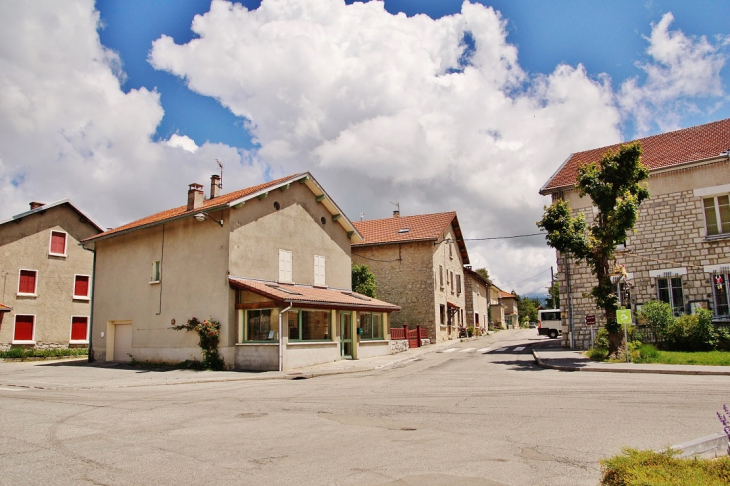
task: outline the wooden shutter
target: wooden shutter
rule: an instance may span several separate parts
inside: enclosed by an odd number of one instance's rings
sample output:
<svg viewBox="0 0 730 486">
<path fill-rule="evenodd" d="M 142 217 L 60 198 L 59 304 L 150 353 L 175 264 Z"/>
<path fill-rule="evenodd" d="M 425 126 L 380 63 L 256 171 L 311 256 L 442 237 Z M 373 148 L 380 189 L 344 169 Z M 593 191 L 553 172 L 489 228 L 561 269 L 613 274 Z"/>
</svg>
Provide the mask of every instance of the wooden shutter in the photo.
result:
<svg viewBox="0 0 730 486">
<path fill-rule="evenodd" d="M 66 233 L 51 231 L 51 248 L 50 252 L 54 254 L 65 255 L 66 251 Z"/>
<path fill-rule="evenodd" d="M 325 270 L 325 256 L 314 255 L 314 285 L 326 285 Z"/>
<path fill-rule="evenodd" d="M 32 341 L 33 339 L 34 316 L 28 315 L 16 315 L 15 325 L 14 340 L 19 341 Z"/>
<path fill-rule="evenodd" d="M 279 249 L 279 282 L 292 282 L 292 252 L 290 251 Z"/>
<path fill-rule="evenodd" d="M 88 317 L 72 316 L 71 341 L 87 341 L 88 337 Z"/>
<path fill-rule="evenodd" d="M 20 273 L 18 293 L 29 294 L 36 294 L 36 276 L 37 272 L 30 270 L 21 270 Z"/>
<path fill-rule="evenodd" d="M 81 297 L 89 297 L 89 276 L 75 275 L 74 290 L 74 296 Z"/>
</svg>

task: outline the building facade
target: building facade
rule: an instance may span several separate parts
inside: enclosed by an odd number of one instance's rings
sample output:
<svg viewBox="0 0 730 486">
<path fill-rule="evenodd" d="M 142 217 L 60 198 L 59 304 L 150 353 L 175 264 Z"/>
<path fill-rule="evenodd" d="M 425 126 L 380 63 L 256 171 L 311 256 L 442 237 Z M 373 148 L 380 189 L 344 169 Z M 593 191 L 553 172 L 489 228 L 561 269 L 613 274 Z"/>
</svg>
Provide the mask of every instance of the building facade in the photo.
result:
<svg viewBox="0 0 730 486">
<path fill-rule="evenodd" d="M 205 200 L 201 185 L 191 184 L 188 193 L 188 204 L 144 218 L 83 241 L 85 246 L 96 251 L 96 268 L 92 350 L 96 359 L 110 361 L 138 360 L 176 362 L 201 358 L 197 335 L 174 330 L 172 326 L 194 317 L 220 322 L 219 351 L 228 368 L 255 370 L 283 370 L 343 359 L 389 354 L 389 313 L 398 310 L 396 306 L 351 292 L 351 242 L 362 239 L 345 216 L 309 173 L 303 173 L 219 196 L 220 178 L 212 177 L 210 197 Z"/>
<path fill-rule="evenodd" d="M 49 204 L 30 202 L 30 210 L 0 222 L 0 264 L 3 280 L 3 294 L 1 300 L 6 306 L 2 314 L 6 314 L 0 326 L 0 349 L 6 350 L 13 346 L 32 348 L 63 348 L 88 346 L 93 258 L 93 254 L 80 246 L 79 241 L 102 232 L 100 227 L 67 199 Z"/>
<path fill-rule="evenodd" d="M 650 300 L 664 301 L 671 305 L 676 315 L 692 313 L 699 307 L 711 309 L 716 321 L 730 321 L 728 285 L 730 272 L 730 119 L 640 139 L 643 152 L 642 161 L 649 169 L 648 188 L 651 196 L 641 204 L 635 230 L 629 234 L 625 245 L 616 250 L 616 265 L 625 267 L 625 276 L 616 276 L 614 280 L 621 303 L 635 312 Z M 595 278 L 587 267 L 562 254 L 557 254 L 558 273 L 563 311 L 563 345 L 584 349 L 590 345 L 590 329 L 585 326 L 585 315 L 595 315 L 600 326 L 604 324 L 602 313 L 588 295 L 595 284 Z M 590 197 L 580 198 L 574 187 L 578 165 L 599 160 L 608 149 L 617 150 L 618 144 L 572 155 L 541 190 L 541 194 L 568 201 L 574 214 L 583 213 L 589 225 L 595 219 Z"/>
<path fill-rule="evenodd" d="M 489 298 L 489 289 L 491 282 L 467 266 L 464 267 L 466 319 L 467 326 L 474 326 L 475 332 L 482 333 L 486 332 L 488 328 Z"/>
<path fill-rule="evenodd" d="M 393 318 L 392 325 L 413 328 L 418 325 L 427 330 L 429 339 L 435 343 L 459 337 L 459 328 L 466 325 L 466 302 L 463 267 L 469 260 L 456 213 L 452 212 L 401 217 L 397 210 L 392 218 L 355 222 L 354 226 L 363 237 L 363 241 L 352 244 L 352 262 L 368 266 L 377 279 L 377 296 L 402 308 Z"/>
</svg>

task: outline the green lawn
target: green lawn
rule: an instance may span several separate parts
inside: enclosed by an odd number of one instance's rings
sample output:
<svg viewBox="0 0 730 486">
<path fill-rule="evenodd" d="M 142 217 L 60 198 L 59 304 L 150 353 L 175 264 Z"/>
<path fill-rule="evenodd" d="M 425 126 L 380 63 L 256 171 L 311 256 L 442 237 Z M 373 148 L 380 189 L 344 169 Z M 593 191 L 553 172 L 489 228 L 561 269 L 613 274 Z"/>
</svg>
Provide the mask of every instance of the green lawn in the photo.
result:
<svg viewBox="0 0 730 486">
<path fill-rule="evenodd" d="M 665 364 L 705 365 L 720 366 L 730 366 L 730 352 L 724 351 L 694 352 L 686 352 L 664 351 L 658 350 L 655 356 L 637 357 L 633 362 L 642 363 Z"/>
</svg>

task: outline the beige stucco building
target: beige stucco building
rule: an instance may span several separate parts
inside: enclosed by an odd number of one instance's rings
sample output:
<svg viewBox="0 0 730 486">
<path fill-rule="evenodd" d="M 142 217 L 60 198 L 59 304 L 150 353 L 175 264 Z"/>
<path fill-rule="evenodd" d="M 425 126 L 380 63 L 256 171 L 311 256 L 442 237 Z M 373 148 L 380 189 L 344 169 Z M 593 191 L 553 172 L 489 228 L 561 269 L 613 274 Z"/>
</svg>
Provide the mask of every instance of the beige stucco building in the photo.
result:
<svg viewBox="0 0 730 486">
<path fill-rule="evenodd" d="M 499 295 L 500 303 L 503 310 L 503 327 L 507 329 L 519 329 L 519 322 L 518 299 L 514 294 L 500 290 Z"/>
<path fill-rule="evenodd" d="M 219 351 L 228 368 L 255 370 L 283 370 L 347 358 L 353 359 L 389 353 L 389 315 L 399 307 L 351 292 L 351 242 L 361 241 L 359 233 L 309 173 L 302 173 L 220 196 L 220 178 L 213 176 L 209 198 L 205 200 L 201 184 L 190 185 L 187 204 L 125 225 L 84 241 L 84 245 L 97 253 L 91 345 L 95 359 L 111 361 L 135 360 L 176 362 L 201 358 L 197 335 L 170 328 L 193 317 L 221 322 Z"/>
<path fill-rule="evenodd" d="M 648 300 L 661 300 L 671 304 L 676 314 L 691 313 L 699 306 L 712 309 L 716 321 L 730 321 L 728 286 L 730 269 L 730 119 L 637 140 L 643 148 L 642 162 L 650 169 L 648 184 L 650 198 L 641 204 L 635 231 L 629 234 L 626 244 L 617 250 L 617 265 L 625 265 L 628 278 L 616 283 L 623 304 L 635 311 Z M 578 265 L 565 255 L 557 254 L 561 301 L 563 305 L 563 345 L 586 349 L 590 342 L 590 330 L 584 324 L 586 315 L 596 315 L 600 325 L 604 318 L 588 295 L 596 280 L 585 265 Z M 608 149 L 616 150 L 618 145 L 572 154 L 541 190 L 541 194 L 568 201 L 574 214 L 584 213 L 588 224 L 592 223 L 594 216 L 590 197 L 580 198 L 574 187 L 578 165 L 599 160 Z"/>
<path fill-rule="evenodd" d="M 456 214 L 452 212 L 401 217 L 397 210 L 392 218 L 354 222 L 355 226 L 364 239 L 360 242 L 353 242 L 352 251 L 353 262 L 367 265 L 377 278 L 377 296 L 401 307 L 401 311 L 393 316 L 392 326 L 408 326 L 412 329 L 419 325 L 427 330 L 429 339 L 433 342 L 440 342 L 458 337 L 458 328 L 465 325 L 466 299 L 464 285 L 463 266 L 470 262 Z"/>
<path fill-rule="evenodd" d="M 488 327 L 489 299 L 489 289 L 492 285 L 490 281 L 471 269 L 469 266 L 464 266 L 465 292 L 466 320 L 468 326 L 474 326 L 475 332 L 484 333 Z"/>
<path fill-rule="evenodd" d="M 0 349 L 5 350 L 13 346 L 44 348 L 73 347 L 84 347 L 88 345 L 93 254 L 80 246 L 79 241 L 99 233 L 103 230 L 67 199 L 49 204 L 30 202 L 30 210 L 0 222 L 0 268 L 2 272 L 3 293 L 0 301 L 7 306 L 2 309 L 4 316 L 0 323 Z"/>
</svg>

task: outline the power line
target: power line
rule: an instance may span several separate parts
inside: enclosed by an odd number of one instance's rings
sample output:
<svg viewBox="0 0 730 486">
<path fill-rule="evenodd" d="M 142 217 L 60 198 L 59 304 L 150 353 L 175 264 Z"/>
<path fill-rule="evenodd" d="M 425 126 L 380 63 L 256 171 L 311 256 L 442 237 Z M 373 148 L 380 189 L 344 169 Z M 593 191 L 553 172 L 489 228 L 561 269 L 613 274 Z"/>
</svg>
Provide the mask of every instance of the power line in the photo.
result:
<svg viewBox="0 0 730 486">
<path fill-rule="evenodd" d="M 506 287 L 516 285 L 520 283 L 522 283 L 537 277 L 549 271 L 550 269 L 546 270 L 545 270 L 533 276 L 528 278 L 521 281 L 516 282 L 508 284 L 504 284 L 503 286 Z"/>
<path fill-rule="evenodd" d="M 464 241 L 480 241 L 491 240 L 510 239 L 537 236 L 541 235 L 545 235 L 548 233 L 542 232 L 538 233 L 521 235 L 505 236 L 496 237 L 474 238 L 465 238 Z"/>
</svg>

